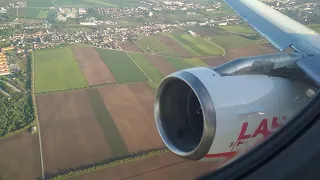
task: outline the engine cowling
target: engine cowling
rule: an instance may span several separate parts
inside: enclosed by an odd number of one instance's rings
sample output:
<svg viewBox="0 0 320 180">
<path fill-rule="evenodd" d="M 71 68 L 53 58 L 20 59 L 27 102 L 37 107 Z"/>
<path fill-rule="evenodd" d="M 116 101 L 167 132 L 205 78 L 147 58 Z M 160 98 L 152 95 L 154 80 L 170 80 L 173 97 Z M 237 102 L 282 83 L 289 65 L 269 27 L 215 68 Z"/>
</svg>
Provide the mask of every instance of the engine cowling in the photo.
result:
<svg viewBox="0 0 320 180">
<path fill-rule="evenodd" d="M 178 71 L 166 77 L 160 84 L 156 92 L 154 111 L 156 125 L 160 136 L 166 146 L 175 154 L 187 160 L 203 160 L 207 159 L 219 161 L 225 161 L 233 158 L 248 150 L 274 132 L 280 126 L 284 124 L 311 99 L 305 93 L 311 86 L 300 82 L 280 77 L 270 77 L 266 75 L 250 74 L 252 75 L 240 75 L 222 76 L 211 68 L 205 67 L 200 67 Z"/>
</svg>

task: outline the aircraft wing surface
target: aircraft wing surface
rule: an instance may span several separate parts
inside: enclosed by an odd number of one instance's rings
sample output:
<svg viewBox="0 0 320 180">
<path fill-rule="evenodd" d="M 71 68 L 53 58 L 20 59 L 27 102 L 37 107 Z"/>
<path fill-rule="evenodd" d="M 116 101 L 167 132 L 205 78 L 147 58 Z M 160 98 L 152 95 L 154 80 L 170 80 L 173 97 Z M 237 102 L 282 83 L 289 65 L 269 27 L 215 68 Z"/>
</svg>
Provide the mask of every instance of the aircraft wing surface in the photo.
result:
<svg viewBox="0 0 320 180">
<path fill-rule="evenodd" d="M 294 20 L 265 4 L 257 0 L 224 0 L 232 9 L 240 15 L 243 19 L 277 48 L 281 51 L 284 51 L 286 48 L 291 47 L 297 51 L 303 54 L 308 55 L 320 54 L 320 35 L 314 31 Z"/>
</svg>

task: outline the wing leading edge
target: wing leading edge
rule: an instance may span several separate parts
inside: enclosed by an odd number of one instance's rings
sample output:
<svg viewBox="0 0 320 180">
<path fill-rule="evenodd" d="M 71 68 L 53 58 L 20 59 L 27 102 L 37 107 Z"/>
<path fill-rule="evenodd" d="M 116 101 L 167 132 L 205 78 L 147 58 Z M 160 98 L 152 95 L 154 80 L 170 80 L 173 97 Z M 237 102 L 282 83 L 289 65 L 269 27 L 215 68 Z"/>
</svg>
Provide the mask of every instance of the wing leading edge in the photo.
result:
<svg viewBox="0 0 320 180">
<path fill-rule="evenodd" d="M 306 55 L 320 54 L 320 35 L 314 31 L 274 9 L 257 0 L 223 0 L 236 12 L 251 26 L 269 41 L 277 48 L 281 51 L 284 51 L 286 48 L 291 47 L 297 51 Z"/>
</svg>

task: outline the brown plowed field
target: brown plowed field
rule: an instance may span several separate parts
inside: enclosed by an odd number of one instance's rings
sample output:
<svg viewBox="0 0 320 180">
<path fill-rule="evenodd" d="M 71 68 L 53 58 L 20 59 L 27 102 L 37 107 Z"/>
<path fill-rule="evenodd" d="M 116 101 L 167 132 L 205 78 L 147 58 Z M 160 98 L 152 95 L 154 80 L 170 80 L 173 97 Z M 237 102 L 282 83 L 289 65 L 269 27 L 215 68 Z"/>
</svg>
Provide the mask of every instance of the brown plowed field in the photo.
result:
<svg viewBox="0 0 320 180">
<path fill-rule="evenodd" d="M 239 48 L 231 49 L 226 51 L 226 56 L 231 59 L 234 59 L 242 57 L 251 56 L 256 56 L 264 54 L 269 54 L 276 53 L 280 52 L 274 48 L 270 45 L 258 45 L 254 46 L 251 46 L 243 48 Z"/>
<path fill-rule="evenodd" d="M 55 173 L 62 169 L 74 168 L 84 164 L 87 164 L 103 160 L 103 159 L 113 157 L 110 148 L 101 128 L 96 118 L 89 100 L 87 90 L 78 90 L 76 91 L 71 91 L 47 94 L 40 95 L 36 97 L 37 108 L 40 122 L 42 139 L 42 145 L 44 161 L 44 168 L 46 173 Z"/>
<path fill-rule="evenodd" d="M 38 134 L 31 135 L 25 132 L 23 132 L 16 135 L 0 140 L 0 180 L 13 180 L 32 179 L 36 179 L 41 176 L 41 169 L 40 152 L 39 147 Z"/>
<path fill-rule="evenodd" d="M 126 51 L 141 52 L 142 52 L 136 45 L 128 40 L 126 40 L 120 44 L 121 48 Z"/>
<path fill-rule="evenodd" d="M 106 106 L 109 110 L 113 120 L 117 127 L 127 147 L 130 152 L 137 152 L 141 150 L 145 150 L 157 148 L 164 146 L 157 132 L 156 127 L 154 122 L 153 111 L 153 103 L 154 91 L 145 83 L 131 83 L 133 84 L 110 85 L 98 88 L 100 94 L 103 99 Z"/>
<path fill-rule="evenodd" d="M 82 70 L 87 80 L 89 85 L 95 85 L 99 84 L 112 83 L 116 82 L 114 77 L 109 69 L 105 64 L 99 55 L 93 47 L 89 46 L 78 45 L 74 45 L 72 49 L 73 53 L 75 57 L 79 63 Z"/>
<path fill-rule="evenodd" d="M 208 65 L 211 66 L 218 66 L 225 63 L 229 61 L 228 59 L 222 56 L 218 56 L 216 57 L 210 57 L 198 58 L 200 59 Z"/>
<path fill-rule="evenodd" d="M 172 73 L 177 71 L 169 62 L 164 59 L 164 57 L 151 55 L 145 55 L 145 56 L 148 60 L 155 68 L 159 70 L 159 71 L 162 75 L 166 76 Z"/>
<path fill-rule="evenodd" d="M 194 55 L 190 52 L 177 42 L 169 37 L 164 35 L 159 34 L 159 35 L 156 36 L 164 43 L 168 46 L 175 52 L 176 52 L 182 56 L 183 57 L 191 57 Z"/>
<path fill-rule="evenodd" d="M 84 180 L 89 179 L 102 180 L 106 179 L 115 180 L 133 179 L 140 180 L 151 180 L 164 180 L 168 179 L 179 180 L 190 180 L 209 171 L 216 169 L 217 165 L 211 162 L 203 162 L 187 161 L 180 158 L 170 152 L 166 152 L 161 154 L 142 159 L 124 164 L 117 166 L 108 168 L 98 171 L 86 174 L 76 177 L 72 178 L 72 180 Z"/>
</svg>

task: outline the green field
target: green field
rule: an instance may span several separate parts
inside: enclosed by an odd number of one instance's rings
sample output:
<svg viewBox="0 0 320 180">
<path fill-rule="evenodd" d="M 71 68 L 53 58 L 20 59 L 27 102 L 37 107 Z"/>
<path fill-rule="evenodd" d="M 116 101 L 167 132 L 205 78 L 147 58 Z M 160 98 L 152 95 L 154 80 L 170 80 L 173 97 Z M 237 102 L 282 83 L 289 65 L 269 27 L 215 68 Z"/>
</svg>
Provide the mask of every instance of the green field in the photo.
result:
<svg viewBox="0 0 320 180">
<path fill-rule="evenodd" d="M 104 49 L 96 48 L 96 50 L 99 54 L 112 73 L 116 79 L 118 83 L 134 82 L 147 81 L 148 79 L 138 67 L 125 52 L 121 51 L 109 50 Z"/>
<path fill-rule="evenodd" d="M 73 56 L 72 51 L 70 47 L 65 47 L 63 48 L 59 48 L 47 50 L 40 50 L 34 51 L 33 55 L 35 70 L 35 93 L 39 93 L 43 92 L 63 90 L 86 87 L 87 83 L 84 76 L 81 71 L 78 64 Z"/>
<path fill-rule="evenodd" d="M 18 16 L 17 16 L 18 18 L 31 19 L 37 19 L 38 15 L 41 10 L 41 8 L 19 8 L 18 12 Z M 14 9 L 15 14 L 16 13 L 16 9 Z"/>
<path fill-rule="evenodd" d="M 26 0 L 27 2 L 27 7 L 53 7 L 52 0 Z"/>
<path fill-rule="evenodd" d="M 215 43 L 225 49 L 228 49 L 245 47 L 253 45 L 255 45 L 263 43 L 263 40 L 257 36 L 252 36 L 251 40 L 250 37 L 240 36 L 241 35 L 228 34 L 230 35 L 225 35 L 206 37 L 207 39 Z"/>
<path fill-rule="evenodd" d="M 54 21 L 57 13 L 56 11 L 50 10 L 47 15 L 47 20 L 52 21 L 50 22 Z"/>
<path fill-rule="evenodd" d="M 200 54 L 196 52 L 196 51 L 180 41 L 175 38 L 172 34 L 166 33 L 158 33 L 160 34 L 168 37 L 180 44 L 183 48 L 187 49 L 192 55 L 196 56 L 200 56 Z"/>
<path fill-rule="evenodd" d="M 248 26 L 241 25 L 237 25 L 231 26 L 232 25 L 229 25 L 225 26 L 218 26 L 221 28 L 229 32 L 235 33 L 250 34 L 256 34 L 257 32 L 255 30 Z"/>
<path fill-rule="evenodd" d="M 99 122 L 100 126 L 103 131 L 105 137 L 114 157 L 121 157 L 126 155 L 130 153 L 121 135 L 108 110 L 105 106 L 101 96 L 97 90 L 98 89 L 89 89 L 86 91 L 89 98 L 88 98 L 93 109 L 95 115 Z"/>
<path fill-rule="evenodd" d="M 310 28 L 319 33 L 320 33 L 320 24 L 312 24 L 307 26 L 309 26 L 309 28 Z"/>
<path fill-rule="evenodd" d="M 151 65 L 143 54 L 135 53 L 128 53 L 128 54 L 139 66 L 156 85 L 158 85 L 164 77 L 163 76 L 156 68 Z"/>
<path fill-rule="evenodd" d="M 141 37 L 138 41 L 137 39 L 136 43 L 142 51 L 148 53 L 156 53 L 166 55 L 171 55 L 175 56 L 177 54 L 173 51 L 165 44 L 157 38 L 154 36 L 143 36 L 145 37 Z"/>
<path fill-rule="evenodd" d="M 184 34 L 178 33 L 173 33 L 173 36 L 179 41 L 183 43 L 187 46 L 188 46 L 199 54 L 204 56 L 213 55 L 223 54 L 223 50 L 220 48 L 199 36 L 196 36 L 194 37 L 188 34 L 182 33 Z"/>
<path fill-rule="evenodd" d="M 109 3 L 99 0 L 83 0 L 86 2 L 93 3 L 99 5 L 103 5 L 109 7 L 119 7 L 117 5 Z"/>
<path fill-rule="evenodd" d="M 41 9 L 38 14 L 37 17 L 39 19 L 46 19 L 48 15 L 49 11 L 47 10 L 45 10 Z"/>
<path fill-rule="evenodd" d="M 208 65 L 199 59 L 195 58 L 186 58 L 188 59 L 183 59 L 190 64 L 195 67 L 204 66 L 208 66 Z"/>
<path fill-rule="evenodd" d="M 165 58 L 175 69 L 180 70 L 194 67 L 203 66 L 208 66 L 205 63 L 200 60 L 196 58 L 190 58 L 190 59 L 175 57 L 165 57 Z"/>
<path fill-rule="evenodd" d="M 118 7 L 117 3 L 118 4 L 120 4 L 116 1 L 110 0 L 55 0 L 54 3 L 55 4 L 59 6 L 66 7 L 102 7 L 100 6 L 107 7 Z M 27 6 L 30 7 L 54 7 L 53 2 L 52 0 L 26 0 L 27 2 Z M 126 4 L 125 2 L 121 2 L 121 4 L 125 5 Z M 136 0 L 132 0 L 130 1 L 134 1 Z"/>
</svg>

